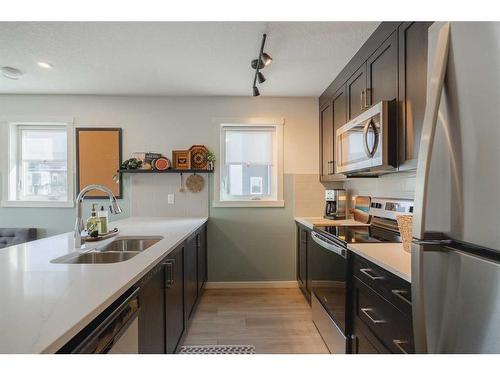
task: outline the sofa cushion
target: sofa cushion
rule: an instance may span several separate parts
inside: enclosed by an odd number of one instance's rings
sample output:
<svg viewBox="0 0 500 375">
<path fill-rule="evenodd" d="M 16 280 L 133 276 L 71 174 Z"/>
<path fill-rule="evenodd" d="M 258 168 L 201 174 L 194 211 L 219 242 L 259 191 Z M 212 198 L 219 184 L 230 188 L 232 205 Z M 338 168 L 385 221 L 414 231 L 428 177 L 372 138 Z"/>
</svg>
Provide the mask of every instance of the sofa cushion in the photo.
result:
<svg viewBox="0 0 500 375">
<path fill-rule="evenodd" d="M 37 233 L 36 228 L 0 228 L 0 248 L 11 246 L 34 240 L 37 238 Z"/>
</svg>

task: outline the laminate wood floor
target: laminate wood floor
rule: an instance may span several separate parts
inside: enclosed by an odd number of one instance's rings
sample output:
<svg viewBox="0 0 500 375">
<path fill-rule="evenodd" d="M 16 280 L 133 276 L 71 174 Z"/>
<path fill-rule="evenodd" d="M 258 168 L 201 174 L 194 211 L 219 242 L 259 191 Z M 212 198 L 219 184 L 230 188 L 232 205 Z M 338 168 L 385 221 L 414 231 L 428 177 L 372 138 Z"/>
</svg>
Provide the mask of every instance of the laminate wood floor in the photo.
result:
<svg viewBox="0 0 500 375">
<path fill-rule="evenodd" d="M 311 318 L 311 309 L 298 287 L 286 289 L 209 289 L 204 292 L 194 316 L 190 327 L 182 345 L 254 345 L 257 354 L 294 354 L 329 353 Z"/>
</svg>

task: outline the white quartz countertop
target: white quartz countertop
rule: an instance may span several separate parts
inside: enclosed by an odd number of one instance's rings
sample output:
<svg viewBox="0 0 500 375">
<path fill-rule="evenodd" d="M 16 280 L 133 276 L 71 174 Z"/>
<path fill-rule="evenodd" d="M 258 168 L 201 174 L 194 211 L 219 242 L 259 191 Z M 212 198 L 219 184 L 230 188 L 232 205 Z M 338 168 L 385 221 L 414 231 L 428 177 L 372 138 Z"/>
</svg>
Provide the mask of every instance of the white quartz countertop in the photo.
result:
<svg viewBox="0 0 500 375">
<path fill-rule="evenodd" d="M 403 243 L 353 243 L 347 245 L 349 250 L 372 262 L 401 278 L 411 283 L 411 254 L 403 250 Z"/>
<path fill-rule="evenodd" d="M 368 224 L 357 221 L 353 219 L 333 220 L 320 217 L 295 217 L 295 221 L 305 226 L 310 229 L 313 229 L 313 226 L 317 225 L 322 226 L 332 225 L 333 226 L 366 226 L 370 224 Z"/>
<path fill-rule="evenodd" d="M 48 353 L 55 352 L 152 268 L 191 234 L 206 222 L 208 218 L 130 218 L 113 222 L 109 226 L 120 228 L 120 236 L 164 236 L 162 240 L 129 260 L 123 262 L 108 264 L 53 264 L 51 260 L 75 251 L 72 232 L 6 248 L 0 250 L 0 353 Z M 106 240 L 87 244 L 87 250 L 114 240 L 114 237 Z"/>
</svg>

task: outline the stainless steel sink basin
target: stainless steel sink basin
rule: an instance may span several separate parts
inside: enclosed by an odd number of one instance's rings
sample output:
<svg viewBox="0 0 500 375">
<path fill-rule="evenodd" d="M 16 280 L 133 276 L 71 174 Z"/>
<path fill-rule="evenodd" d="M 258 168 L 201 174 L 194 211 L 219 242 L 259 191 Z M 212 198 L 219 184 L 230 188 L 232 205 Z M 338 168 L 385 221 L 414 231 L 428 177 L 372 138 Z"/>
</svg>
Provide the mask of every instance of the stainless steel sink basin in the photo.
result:
<svg viewBox="0 0 500 375">
<path fill-rule="evenodd" d="M 147 249 L 162 239 L 164 238 L 160 236 L 151 236 L 131 237 L 120 237 L 109 243 L 108 244 L 86 252 L 69 254 L 52 260 L 51 263 L 66 264 L 102 264 L 122 262 L 132 258 L 141 252 Z"/>
<path fill-rule="evenodd" d="M 138 252 L 109 252 L 92 251 L 83 253 L 76 255 L 72 257 L 67 257 L 60 258 L 53 260 L 53 263 L 76 264 L 101 264 L 122 262 L 132 258 L 133 257 L 140 253 Z"/>
<path fill-rule="evenodd" d="M 152 236 L 148 237 L 120 237 L 111 242 L 105 246 L 99 247 L 97 249 L 104 252 L 109 251 L 116 251 L 120 252 L 127 251 L 143 251 L 150 247 L 162 239 L 164 237 L 156 236 Z"/>
</svg>

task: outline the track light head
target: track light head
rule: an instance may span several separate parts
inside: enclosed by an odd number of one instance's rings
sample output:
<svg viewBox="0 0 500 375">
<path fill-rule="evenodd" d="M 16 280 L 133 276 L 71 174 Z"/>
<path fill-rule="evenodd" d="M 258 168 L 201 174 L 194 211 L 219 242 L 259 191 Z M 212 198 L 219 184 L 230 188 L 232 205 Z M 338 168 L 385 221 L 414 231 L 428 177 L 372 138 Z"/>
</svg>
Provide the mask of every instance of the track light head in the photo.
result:
<svg viewBox="0 0 500 375">
<path fill-rule="evenodd" d="M 259 60 L 255 59 L 251 61 L 251 66 L 253 69 L 257 69 L 257 61 Z M 259 69 L 261 69 L 265 67 L 264 61 L 260 60 L 259 67 Z"/>
<path fill-rule="evenodd" d="M 265 76 L 259 71 L 257 75 L 258 82 L 261 83 L 265 82 L 266 80 Z"/>
<path fill-rule="evenodd" d="M 271 56 L 266 53 L 263 53 L 262 56 L 262 61 L 265 67 L 271 64 L 273 60 Z"/>
<path fill-rule="evenodd" d="M 260 96 L 260 93 L 257 87 L 255 86 L 253 86 L 253 95 L 254 97 L 259 96 Z"/>
</svg>

